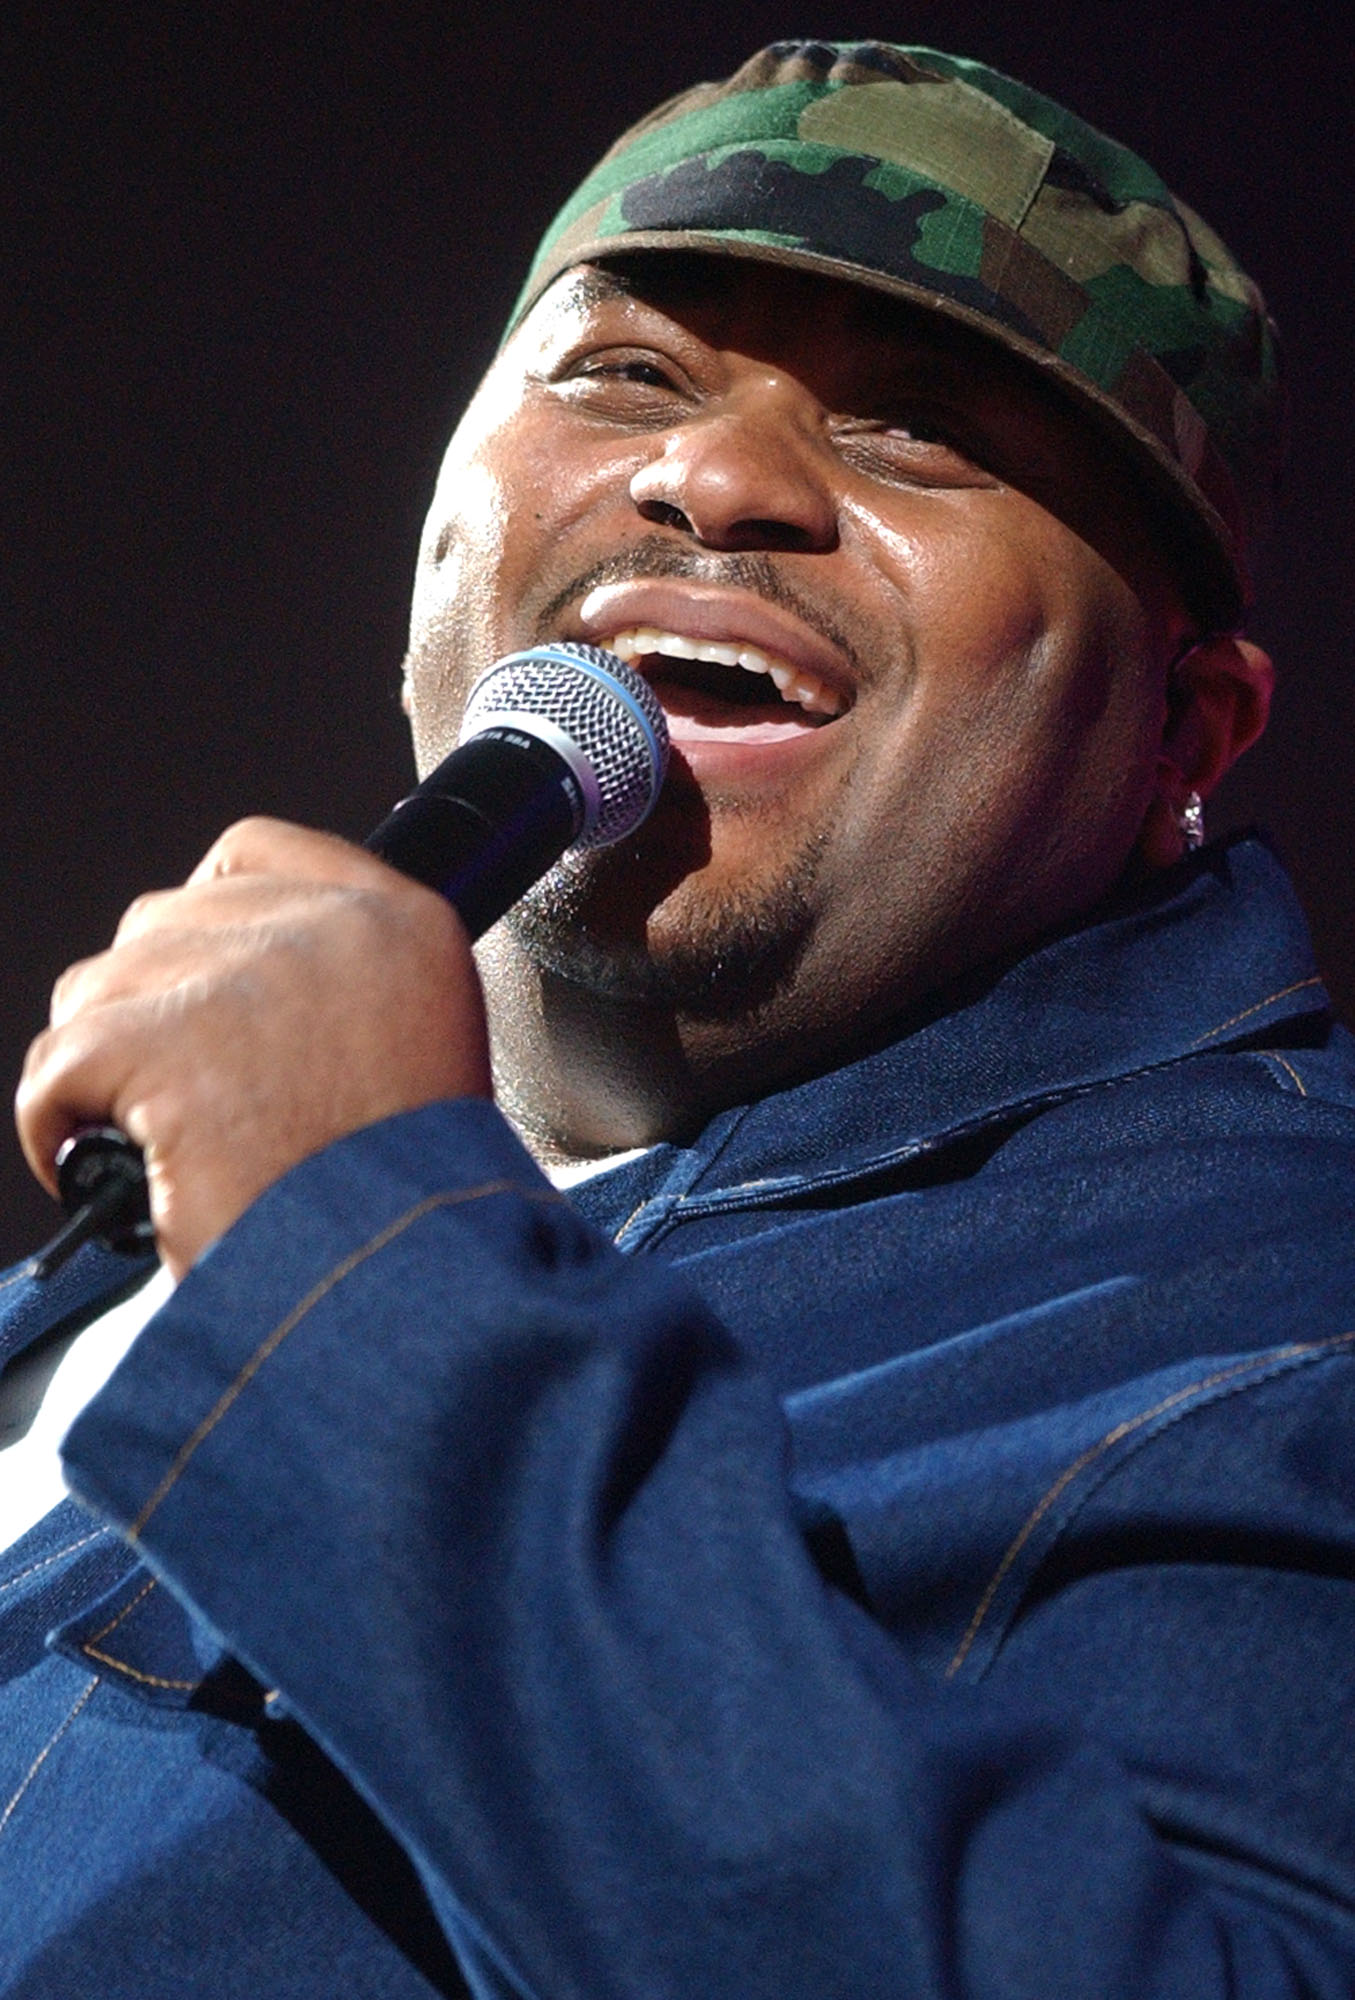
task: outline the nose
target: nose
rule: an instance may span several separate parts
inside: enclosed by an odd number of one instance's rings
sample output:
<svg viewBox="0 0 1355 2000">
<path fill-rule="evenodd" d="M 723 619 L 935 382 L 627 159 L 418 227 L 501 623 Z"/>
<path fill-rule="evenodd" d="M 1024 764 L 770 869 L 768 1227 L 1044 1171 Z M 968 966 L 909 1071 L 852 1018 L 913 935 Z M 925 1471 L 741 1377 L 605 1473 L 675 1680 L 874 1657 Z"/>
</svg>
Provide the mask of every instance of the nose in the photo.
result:
<svg viewBox="0 0 1355 2000">
<path fill-rule="evenodd" d="M 799 407 L 805 395 L 797 383 L 771 371 L 696 413 L 663 438 L 661 451 L 631 478 L 631 497 L 643 519 L 682 530 L 707 547 L 726 550 L 827 551 L 837 544 L 838 514 L 825 447 L 813 430 L 811 412 Z"/>
</svg>

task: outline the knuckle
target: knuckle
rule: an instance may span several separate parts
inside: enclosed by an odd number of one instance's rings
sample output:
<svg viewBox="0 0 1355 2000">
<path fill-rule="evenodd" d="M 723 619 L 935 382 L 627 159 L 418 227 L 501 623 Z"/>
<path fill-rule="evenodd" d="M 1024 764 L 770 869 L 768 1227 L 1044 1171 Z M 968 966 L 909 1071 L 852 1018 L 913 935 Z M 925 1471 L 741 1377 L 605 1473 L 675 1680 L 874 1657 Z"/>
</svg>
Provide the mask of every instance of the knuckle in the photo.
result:
<svg viewBox="0 0 1355 2000">
<path fill-rule="evenodd" d="M 371 947 L 387 953 L 412 950 L 418 957 L 437 949 L 441 932 L 456 919 L 447 901 L 408 878 L 396 876 L 393 880 L 378 879 L 355 885 L 345 893 L 347 902 Z"/>
<path fill-rule="evenodd" d="M 25 1053 L 23 1061 L 17 1095 L 20 1100 L 27 1101 L 40 1086 L 40 1081 L 48 1065 L 55 1038 L 54 1031 L 45 1028 L 32 1039 Z"/>
<path fill-rule="evenodd" d="M 190 882 L 209 880 L 232 872 L 237 863 L 243 831 L 255 822 L 241 819 L 228 827 L 212 842 L 188 878 Z"/>
<path fill-rule="evenodd" d="M 283 824 L 274 818 L 263 815 L 246 815 L 229 825 L 214 844 L 215 850 L 229 857 L 237 857 L 247 850 L 277 839 Z"/>
<path fill-rule="evenodd" d="M 262 815 L 250 815 L 237 820 L 224 829 L 208 849 L 189 878 L 190 882 L 197 883 L 258 870 L 261 856 L 274 847 L 282 822 Z"/>
<path fill-rule="evenodd" d="M 114 936 L 114 943 L 124 942 L 129 938 L 141 935 L 158 921 L 170 891 L 145 891 L 134 898 L 123 913 Z"/>
<path fill-rule="evenodd" d="M 88 959 L 75 962 L 61 973 L 54 982 L 49 999 L 49 1020 L 53 1026 L 58 1025 L 75 1011 L 87 983 L 87 969 L 93 962 Z"/>
<path fill-rule="evenodd" d="M 352 857 L 359 853 L 338 837 L 267 816 L 256 815 L 239 820 L 225 830 L 202 859 L 190 880 L 194 882 L 243 875 L 269 875 L 296 880 L 344 880 L 353 877 Z"/>
</svg>

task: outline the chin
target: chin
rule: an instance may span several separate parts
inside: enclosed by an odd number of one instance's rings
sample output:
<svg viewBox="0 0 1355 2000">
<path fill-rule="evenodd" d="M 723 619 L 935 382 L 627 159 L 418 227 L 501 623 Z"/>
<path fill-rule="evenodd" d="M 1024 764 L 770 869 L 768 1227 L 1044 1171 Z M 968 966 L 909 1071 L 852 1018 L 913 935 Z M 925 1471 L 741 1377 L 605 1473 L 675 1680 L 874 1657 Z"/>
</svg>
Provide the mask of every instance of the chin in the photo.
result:
<svg viewBox="0 0 1355 2000">
<path fill-rule="evenodd" d="M 621 848 L 567 857 L 526 895 L 503 920 L 517 948 L 544 974 L 606 1000 L 700 1018 L 724 1019 L 757 1011 L 792 982 L 812 931 L 816 856 L 807 852 L 797 866 L 770 883 L 717 890 L 689 873 L 669 882 L 655 881 L 636 856 Z"/>
</svg>

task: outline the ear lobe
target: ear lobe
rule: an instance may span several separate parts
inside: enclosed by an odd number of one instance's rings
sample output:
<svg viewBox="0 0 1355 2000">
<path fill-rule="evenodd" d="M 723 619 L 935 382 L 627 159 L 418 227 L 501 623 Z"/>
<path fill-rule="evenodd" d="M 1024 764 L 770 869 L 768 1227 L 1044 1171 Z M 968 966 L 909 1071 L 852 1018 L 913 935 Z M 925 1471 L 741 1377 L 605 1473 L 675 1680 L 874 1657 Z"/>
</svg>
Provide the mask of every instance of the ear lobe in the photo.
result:
<svg viewBox="0 0 1355 2000">
<path fill-rule="evenodd" d="M 1231 634 L 1213 634 L 1196 644 L 1172 668 L 1167 721 L 1158 762 L 1156 789 L 1138 843 L 1145 858 L 1153 866 L 1168 866 L 1180 857 L 1185 844 L 1179 823 L 1192 793 L 1206 799 L 1230 767 L 1262 733 L 1267 723 L 1275 673 L 1269 656 L 1251 641 Z"/>
</svg>

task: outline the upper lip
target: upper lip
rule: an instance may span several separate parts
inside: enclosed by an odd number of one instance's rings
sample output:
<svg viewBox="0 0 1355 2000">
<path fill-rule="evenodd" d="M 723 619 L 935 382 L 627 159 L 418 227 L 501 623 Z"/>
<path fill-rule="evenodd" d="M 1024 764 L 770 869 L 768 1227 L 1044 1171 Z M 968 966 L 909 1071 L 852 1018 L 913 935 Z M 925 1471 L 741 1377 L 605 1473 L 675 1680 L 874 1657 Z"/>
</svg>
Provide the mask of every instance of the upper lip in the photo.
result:
<svg viewBox="0 0 1355 2000">
<path fill-rule="evenodd" d="M 575 617 L 579 638 L 595 643 L 634 627 L 653 627 L 697 639 L 753 646 L 823 680 L 847 700 L 854 694 L 854 679 L 842 650 L 783 608 L 736 588 L 670 579 L 638 579 L 596 587 L 582 599 Z"/>
</svg>

